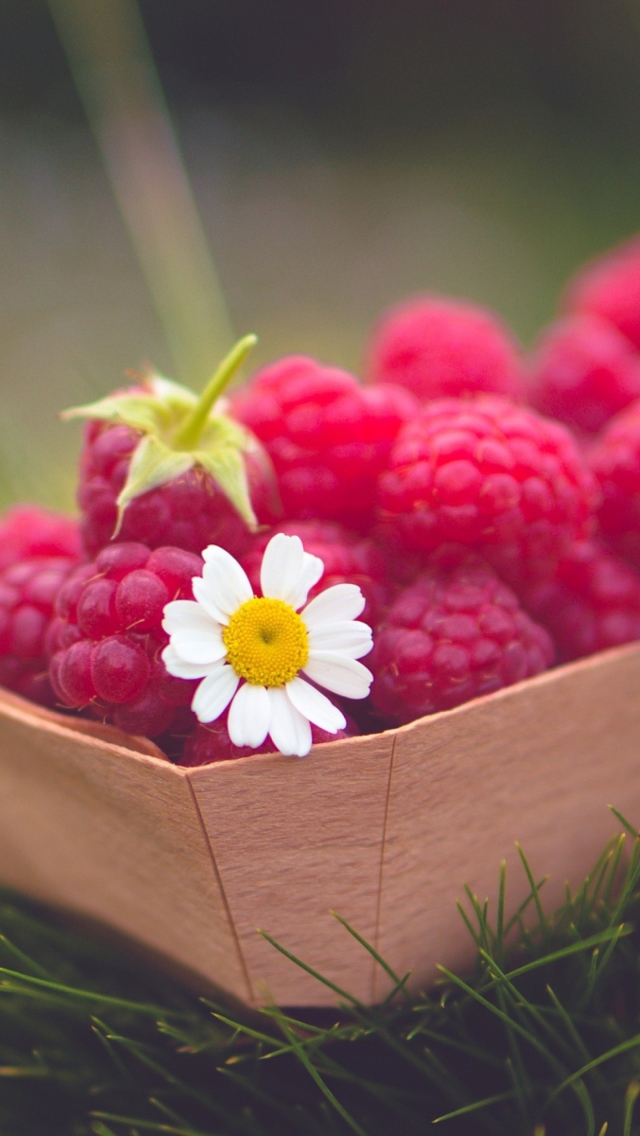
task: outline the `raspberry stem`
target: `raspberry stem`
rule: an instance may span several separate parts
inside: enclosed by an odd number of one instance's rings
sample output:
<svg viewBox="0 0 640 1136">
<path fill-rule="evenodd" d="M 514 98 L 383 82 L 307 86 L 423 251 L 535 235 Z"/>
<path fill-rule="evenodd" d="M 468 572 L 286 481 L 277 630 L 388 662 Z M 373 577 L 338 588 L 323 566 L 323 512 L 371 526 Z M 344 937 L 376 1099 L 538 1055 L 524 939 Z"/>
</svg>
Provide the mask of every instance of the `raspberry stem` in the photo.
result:
<svg viewBox="0 0 640 1136">
<path fill-rule="evenodd" d="M 173 449 L 191 451 L 195 449 L 209 418 L 211 409 L 257 342 L 257 335 L 251 334 L 240 339 L 222 361 L 203 391 L 194 409 L 189 413 L 176 433 L 173 440 Z"/>
</svg>

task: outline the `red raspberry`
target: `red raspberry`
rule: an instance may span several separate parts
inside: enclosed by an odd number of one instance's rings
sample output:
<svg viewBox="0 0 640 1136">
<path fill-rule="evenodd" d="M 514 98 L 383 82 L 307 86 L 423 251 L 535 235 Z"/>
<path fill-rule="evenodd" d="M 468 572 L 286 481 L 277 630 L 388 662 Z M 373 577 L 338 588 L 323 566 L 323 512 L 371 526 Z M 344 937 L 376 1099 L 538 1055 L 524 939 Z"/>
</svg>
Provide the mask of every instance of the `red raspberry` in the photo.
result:
<svg viewBox="0 0 640 1136">
<path fill-rule="evenodd" d="M 81 456 L 78 504 L 82 514 L 81 527 L 83 543 L 87 554 L 93 556 L 112 540 L 127 542 L 141 540 L 150 548 L 173 546 L 198 554 L 209 544 L 218 544 L 237 556 L 250 545 L 251 529 L 209 474 L 202 468 L 196 467 L 156 489 L 147 492 L 131 501 L 125 509 L 120 531 L 114 536 L 118 511 L 116 502 L 128 474 L 132 455 L 142 436 L 140 432 L 123 425 L 112 426 L 92 421 L 86 428 L 84 449 Z M 247 470 L 253 506 L 260 520 L 265 523 L 274 519 L 270 487 L 257 456 L 248 455 Z"/>
<path fill-rule="evenodd" d="M 336 520 L 361 531 L 366 528 L 373 512 L 376 478 L 383 468 L 400 426 L 415 413 L 416 402 L 406 390 L 390 385 L 362 388 L 352 375 L 304 356 L 289 356 L 257 372 L 250 387 L 234 398 L 233 412 L 262 442 L 275 467 L 286 519 L 307 518 Z"/>
<path fill-rule="evenodd" d="M 419 415 L 402 429 L 390 456 L 388 468 L 379 480 L 379 501 L 382 521 L 389 537 L 410 549 L 428 553 L 447 540 L 473 546 L 487 558 L 513 587 L 533 579 L 549 579 L 567 547 L 587 533 L 598 498 L 596 487 L 571 436 L 564 426 L 496 397 L 484 396 L 474 400 L 438 400 L 424 406 Z"/>
<path fill-rule="evenodd" d="M 520 400 L 523 394 L 523 378 L 518 345 L 502 321 L 488 309 L 466 302 L 429 295 L 414 298 L 385 313 L 376 326 L 366 352 L 365 372 L 370 381 L 398 383 L 406 387 L 423 402 L 437 398 L 489 392 Z"/>
<path fill-rule="evenodd" d="M 19 561 L 37 557 L 80 559 L 80 539 L 77 520 L 63 514 L 48 510 L 36 505 L 15 505 L 7 510 L 0 521 L 0 570 Z"/>
<path fill-rule="evenodd" d="M 227 714 L 223 717 L 207 725 L 198 724 L 196 728 L 186 741 L 183 756 L 178 760 L 180 765 L 192 767 L 254 755 L 258 753 L 278 752 L 268 736 L 258 751 L 248 747 L 237 747 L 230 741 L 227 725 Z M 334 742 L 360 733 L 352 720 L 348 720 L 346 729 L 331 735 L 312 724 L 311 728 L 312 732 L 313 744 L 319 744 L 327 742 Z"/>
<path fill-rule="evenodd" d="M 256 438 L 226 414 L 221 393 L 256 341 L 255 336 L 246 336 L 229 352 L 199 397 L 185 387 L 151 373 L 138 386 L 119 391 L 91 405 L 66 411 L 66 416 L 88 419 L 80 470 L 78 501 L 83 514 L 82 533 L 85 551 L 92 557 L 112 539 L 125 542 L 142 541 L 150 548 L 172 545 L 198 554 L 210 543 L 217 543 L 235 555 L 243 551 L 258 523 L 271 523 L 279 514 L 272 468 Z"/>
<path fill-rule="evenodd" d="M 68 557 L 42 557 L 18 560 L 0 571 L 0 684 L 35 702 L 54 707 L 56 700 L 49 681 L 45 640 L 52 618 L 56 596 L 77 563 Z"/>
<path fill-rule="evenodd" d="M 565 318 L 550 326 L 544 334 L 531 361 L 530 376 L 530 400 L 533 406 L 543 414 L 556 418 L 584 433 L 596 433 L 613 416 L 640 396 L 640 357 L 629 340 L 611 324 L 591 314 L 578 314 Z"/>
<path fill-rule="evenodd" d="M 564 306 L 567 311 L 589 313 L 601 317 L 614 325 L 640 349 L 640 237 L 635 237 L 605 254 L 595 259 L 582 268 L 570 283 L 565 295 Z"/>
<path fill-rule="evenodd" d="M 600 525 L 607 540 L 618 554 L 629 560 L 636 568 L 640 568 L 640 399 L 610 421 L 589 453 L 589 462 L 602 490 L 602 503 L 599 514 Z"/>
<path fill-rule="evenodd" d="M 320 580 L 309 593 L 309 599 L 313 598 L 321 591 L 340 583 L 349 582 L 359 586 L 367 602 L 360 619 L 374 628 L 381 616 L 388 599 L 388 586 L 385 560 L 380 550 L 371 539 L 363 538 L 334 522 L 309 520 L 287 522 L 276 526 L 255 538 L 251 550 L 241 561 L 255 593 L 260 596 L 260 572 L 264 551 L 271 537 L 277 532 L 299 536 L 307 552 L 320 558 L 324 564 L 324 572 Z"/>
<path fill-rule="evenodd" d="M 191 701 L 197 683 L 170 677 L 160 657 L 168 638 L 161 626 L 165 604 L 174 599 L 192 597 L 192 577 L 202 574 L 202 558 L 182 549 L 164 546 L 152 551 L 142 543 L 114 544 L 101 551 L 93 563 L 83 565 L 72 574 L 57 596 L 56 617 L 47 636 L 51 682 L 60 700 L 68 707 L 85 708 L 129 733 L 155 737 L 178 728 L 185 730 L 185 716 L 191 729 L 195 719 L 184 711 Z"/>
<path fill-rule="evenodd" d="M 526 606 L 532 616 L 550 631 L 557 648 L 559 661 L 565 662 L 586 656 L 598 651 L 640 639 L 640 576 L 627 564 L 594 540 L 577 544 L 562 561 L 555 579 L 535 590 L 527 599 Z"/>
<path fill-rule="evenodd" d="M 378 711 L 392 722 L 405 723 L 425 715 L 453 707 L 478 696 L 495 691 L 546 670 L 553 662 L 553 646 L 549 635 L 522 610 L 515 595 L 478 556 L 453 557 L 453 565 L 437 555 L 423 574 L 397 597 L 376 634 L 368 665 L 375 675 L 370 698 Z"/>
</svg>

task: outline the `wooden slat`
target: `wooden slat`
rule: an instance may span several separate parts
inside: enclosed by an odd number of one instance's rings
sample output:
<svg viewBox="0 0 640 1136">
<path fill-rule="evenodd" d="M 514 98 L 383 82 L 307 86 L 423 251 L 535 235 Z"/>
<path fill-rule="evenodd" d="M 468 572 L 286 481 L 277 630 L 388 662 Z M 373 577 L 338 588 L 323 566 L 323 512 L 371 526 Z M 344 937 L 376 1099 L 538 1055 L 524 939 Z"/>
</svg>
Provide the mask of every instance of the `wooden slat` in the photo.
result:
<svg viewBox="0 0 640 1136">
<path fill-rule="evenodd" d="M 551 874 L 542 895 L 551 909 L 562 901 L 566 879 L 578 886 L 619 825 L 606 806 L 613 804 L 634 824 L 640 824 L 640 651 L 633 646 L 597 656 L 398 730 L 392 770 L 382 880 L 379 949 L 400 974 L 413 969 L 411 986 L 418 989 L 437 977 L 437 962 L 457 970 L 473 961 L 471 940 L 454 905 L 466 882 L 481 900 L 488 896 L 494 917 L 500 860 L 506 859 L 508 912 L 514 911 L 527 894 L 529 888 L 514 845 L 521 843 L 537 879 Z M 379 973 L 376 991 L 378 998 L 388 987 L 388 980 Z"/>
<path fill-rule="evenodd" d="M 217 982 L 242 998 L 247 998 L 247 986 L 185 772 L 155 758 L 134 753 L 104 740 L 85 736 L 51 720 L 46 722 L 10 700 L 0 703 L 0 881 L 35 897 L 100 920 Z"/>
<path fill-rule="evenodd" d="M 270 996 L 283 1005 L 335 1003 L 334 994 L 278 953 L 255 930 L 260 927 L 297 956 L 358 998 L 371 1001 L 373 969 L 371 958 L 328 912 L 333 908 L 371 942 L 375 935 L 380 858 L 392 739 L 391 733 L 315 747 L 306 760 L 275 755 L 242 759 L 191 771 L 191 778 L 212 846 L 257 1002 Z"/>
</svg>

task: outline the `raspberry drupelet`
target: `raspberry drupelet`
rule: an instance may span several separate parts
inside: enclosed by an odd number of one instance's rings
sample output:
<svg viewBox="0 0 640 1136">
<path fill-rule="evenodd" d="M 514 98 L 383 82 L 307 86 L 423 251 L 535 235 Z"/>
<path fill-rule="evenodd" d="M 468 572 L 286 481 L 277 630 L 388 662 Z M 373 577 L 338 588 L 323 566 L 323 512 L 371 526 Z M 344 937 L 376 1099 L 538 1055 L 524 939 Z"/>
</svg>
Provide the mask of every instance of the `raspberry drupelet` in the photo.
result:
<svg viewBox="0 0 640 1136">
<path fill-rule="evenodd" d="M 247 336 L 228 354 L 199 397 L 185 387 L 152 373 L 141 381 L 140 385 L 116 393 L 91 405 L 66 412 L 66 416 L 88 419 L 80 465 L 78 501 L 81 512 L 81 531 L 86 555 L 93 556 L 111 541 L 144 541 L 151 549 L 170 544 L 195 553 L 214 542 L 236 555 L 245 550 L 258 523 L 271 523 L 280 515 L 274 475 L 267 457 L 256 438 L 226 414 L 220 395 L 256 341 L 255 336 Z"/>
<path fill-rule="evenodd" d="M 585 541 L 574 546 L 560 564 L 555 579 L 533 590 L 526 600 L 527 609 L 534 619 L 549 630 L 556 646 L 559 662 L 568 662 L 602 650 L 640 639 L 640 575 L 627 563 L 596 541 Z"/>
<path fill-rule="evenodd" d="M 416 411 L 416 402 L 412 395 L 402 387 L 386 384 L 363 388 L 352 375 L 340 369 L 326 366 L 307 356 L 288 356 L 257 372 L 249 386 L 233 399 L 233 412 L 261 441 L 272 461 L 277 475 L 285 519 L 335 520 L 363 532 L 370 522 L 374 505 L 376 478 L 384 467 L 391 447 L 400 428 Z"/>
<path fill-rule="evenodd" d="M 563 306 L 566 311 L 588 313 L 601 317 L 616 327 L 640 350 L 640 237 L 637 236 L 590 262 L 580 270 L 569 284 L 564 297 Z"/>
<path fill-rule="evenodd" d="M 78 561 L 69 557 L 52 557 L 42 556 L 18 560 L 0 570 L 0 684 L 30 700 L 49 707 L 55 706 L 56 698 L 49 681 L 45 641 L 52 618 L 57 595 Z"/>
<path fill-rule="evenodd" d="M 186 740 L 183 753 L 177 764 L 192 767 L 259 754 L 278 752 L 269 735 L 257 750 L 247 746 L 235 746 L 228 735 L 227 714 L 221 718 L 207 725 L 199 724 Z M 348 719 L 346 728 L 331 734 L 314 725 L 311 726 L 313 745 L 337 741 L 358 734 L 358 728 L 352 720 Z"/>
<path fill-rule="evenodd" d="M 77 520 L 64 514 L 47 509 L 35 504 L 21 504 L 10 507 L 0 519 L 0 569 L 26 559 L 46 557 L 78 560 L 81 552 L 80 534 Z"/>
<path fill-rule="evenodd" d="M 398 595 L 377 632 L 368 662 L 375 676 L 370 697 L 375 708 L 390 723 L 404 723 L 438 711 L 450 709 L 480 695 L 488 694 L 546 670 L 553 662 L 553 644 L 547 631 L 536 623 L 522 610 L 515 595 L 479 556 L 443 548 L 417 580 Z"/>
<path fill-rule="evenodd" d="M 116 543 L 101 551 L 94 562 L 81 565 L 69 578 L 57 596 L 56 615 L 47 635 L 51 683 L 60 701 L 67 707 L 87 708 L 91 713 L 129 733 L 155 737 L 196 720 L 187 709 L 194 693 L 194 682 L 169 676 L 160 656 L 169 639 L 161 627 L 165 604 L 174 599 L 191 598 L 192 577 L 201 575 L 203 562 L 199 556 L 175 547 L 161 547 L 153 551 L 141 543 Z"/>
<path fill-rule="evenodd" d="M 608 420 L 640 396 L 640 355 L 629 339 L 609 323 L 595 315 L 578 313 L 560 320 L 545 330 L 534 352 L 529 369 L 529 396 L 531 404 L 541 413 L 558 419 L 581 433 L 596 434 Z"/>
<path fill-rule="evenodd" d="M 422 402 L 437 398 L 489 392 L 518 400 L 523 397 L 523 372 L 518 345 L 502 321 L 489 310 L 471 303 L 443 297 L 426 295 L 411 299 L 383 314 L 375 327 L 365 353 L 365 376 L 369 381 L 398 383 L 407 388 Z"/>
<path fill-rule="evenodd" d="M 419 415 L 402 429 L 390 456 L 387 470 L 380 476 L 378 495 L 381 525 L 387 539 L 424 554 L 451 540 L 472 547 L 488 559 L 510 585 L 517 588 L 530 581 L 551 578 L 559 560 L 571 543 L 589 534 L 598 497 L 596 485 L 569 431 L 562 425 L 497 397 L 481 396 L 473 400 L 442 399 L 423 406 Z"/>
<path fill-rule="evenodd" d="M 599 513 L 600 526 L 607 541 L 617 553 L 640 569 L 640 398 L 611 420 L 599 436 L 589 452 L 589 463 L 599 483 L 602 495 L 602 502 Z"/>
<path fill-rule="evenodd" d="M 385 559 L 374 541 L 354 533 L 335 522 L 309 520 L 286 522 L 276 525 L 267 532 L 255 537 L 250 551 L 240 560 L 256 595 L 260 595 L 260 571 L 264 550 L 275 532 L 299 536 L 307 553 L 319 557 L 324 565 L 324 572 L 317 584 L 310 590 L 308 599 L 312 599 L 321 591 L 340 583 L 352 583 L 357 585 L 365 596 L 366 606 L 359 618 L 374 628 L 383 613 L 387 602 L 389 589 Z"/>
</svg>

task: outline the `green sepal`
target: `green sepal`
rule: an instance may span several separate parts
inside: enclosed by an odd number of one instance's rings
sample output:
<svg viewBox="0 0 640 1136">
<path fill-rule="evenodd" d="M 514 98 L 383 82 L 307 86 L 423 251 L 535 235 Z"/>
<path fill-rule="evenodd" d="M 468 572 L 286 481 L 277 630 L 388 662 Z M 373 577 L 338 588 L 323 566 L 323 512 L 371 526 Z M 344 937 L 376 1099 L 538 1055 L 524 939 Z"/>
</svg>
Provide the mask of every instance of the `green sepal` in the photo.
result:
<svg viewBox="0 0 640 1136">
<path fill-rule="evenodd" d="M 243 454 L 233 445 L 222 446 L 217 447 L 214 451 L 198 451 L 193 454 L 195 462 L 207 471 L 249 527 L 255 529 L 259 526 L 251 501 L 245 460 Z"/>
<path fill-rule="evenodd" d="M 61 417 L 65 419 L 81 418 L 126 425 L 142 435 L 132 455 L 126 482 L 117 500 L 118 514 L 114 537 L 120 530 L 125 509 L 134 499 L 179 477 L 197 465 L 208 473 L 249 527 L 256 529 L 258 523 L 250 498 L 246 459 L 249 453 L 255 455 L 271 485 L 274 509 L 279 505 L 275 474 L 265 451 L 245 427 L 225 415 L 226 401 L 222 394 L 228 382 L 256 342 L 256 336 L 249 335 L 240 340 L 226 356 L 200 396 L 188 388 L 154 372 L 141 377 L 137 386 L 106 397 L 91 404 L 66 410 Z"/>
<path fill-rule="evenodd" d="M 257 441 L 244 426 L 222 413 L 212 414 L 197 444 L 197 453 L 210 453 L 219 446 L 234 446 L 240 451 L 246 453 L 253 449 Z"/>
<path fill-rule="evenodd" d="M 122 522 L 124 511 L 130 502 L 145 493 L 179 477 L 193 467 L 195 460 L 194 455 L 185 451 L 179 452 L 173 450 L 154 435 L 149 434 L 142 438 L 132 456 L 126 482 L 117 500 L 118 514 L 114 537 L 119 532 Z"/>
<path fill-rule="evenodd" d="M 198 403 L 198 397 L 196 393 L 185 386 L 154 372 L 146 378 L 146 382 L 155 396 L 171 411 L 181 415 L 185 414 L 192 410 Z"/>
<path fill-rule="evenodd" d="M 114 394 L 87 405 L 72 408 L 62 413 L 62 419 L 95 419 L 107 422 L 122 423 L 143 433 L 164 434 L 171 432 L 197 404 L 197 396 L 187 388 L 155 373 L 144 380 L 144 389 L 135 389 Z"/>
</svg>

